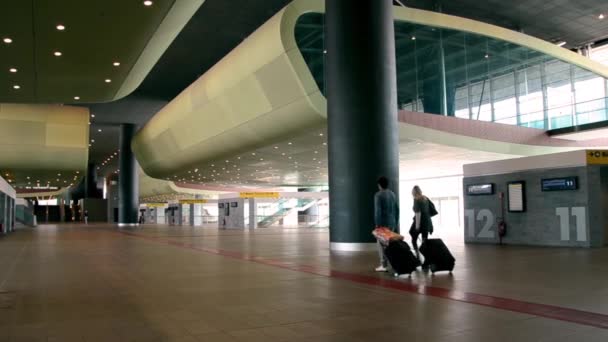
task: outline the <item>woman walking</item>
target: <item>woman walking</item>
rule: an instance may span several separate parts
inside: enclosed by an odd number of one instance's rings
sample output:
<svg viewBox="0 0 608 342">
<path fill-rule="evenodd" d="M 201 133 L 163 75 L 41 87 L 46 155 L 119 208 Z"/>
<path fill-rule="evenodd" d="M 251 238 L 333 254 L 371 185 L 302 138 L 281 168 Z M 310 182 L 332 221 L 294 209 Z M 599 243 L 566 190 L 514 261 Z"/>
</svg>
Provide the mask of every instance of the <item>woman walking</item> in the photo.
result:
<svg viewBox="0 0 608 342">
<path fill-rule="evenodd" d="M 412 244 L 417 255 L 419 258 L 418 243 L 418 238 L 421 234 L 423 243 L 428 239 L 428 235 L 433 233 L 433 227 L 431 210 L 433 205 L 427 197 L 423 195 L 422 191 L 419 186 L 415 185 L 412 190 L 412 194 L 414 201 L 413 210 L 415 214 L 413 222 L 409 232 L 412 238 Z"/>
</svg>

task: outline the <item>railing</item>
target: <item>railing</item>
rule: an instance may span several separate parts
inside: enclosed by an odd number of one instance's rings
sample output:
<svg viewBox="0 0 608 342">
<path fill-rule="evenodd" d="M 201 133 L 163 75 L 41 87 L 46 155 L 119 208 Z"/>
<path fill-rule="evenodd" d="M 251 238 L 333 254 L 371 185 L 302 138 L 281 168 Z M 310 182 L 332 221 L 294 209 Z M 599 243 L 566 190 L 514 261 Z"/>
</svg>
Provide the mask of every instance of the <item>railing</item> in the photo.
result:
<svg viewBox="0 0 608 342">
<path fill-rule="evenodd" d="M 329 215 L 298 215 L 298 219 L 299 227 L 314 228 L 329 228 Z"/>
<path fill-rule="evenodd" d="M 258 228 L 329 228 L 329 215 L 294 215 L 295 216 L 287 215 L 257 216 L 256 219 L 258 222 L 262 221 L 271 222 L 273 223 L 263 226 L 258 224 Z"/>
<path fill-rule="evenodd" d="M 278 221 L 285 217 L 290 211 L 294 210 L 295 207 L 288 207 L 286 206 L 290 201 L 286 199 L 281 199 L 277 204 L 277 211 L 270 215 L 258 215 L 256 218 L 257 226 L 261 228 L 271 226 Z"/>
<path fill-rule="evenodd" d="M 190 222 L 190 217 L 186 216 L 182 217 L 181 225 L 187 226 L 192 225 L 196 226 L 212 224 L 218 224 L 218 216 L 206 215 L 195 215 L 192 222 Z M 173 216 L 165 215 L 167 216 L 151 217 L 145 217 L 144 224 L 159 224 L 176 225 L 180 225 L 179 216 Z"/>
<path fill-rule="evenodd" d="M 549 130 L 575 126 L 598 122 L 608 120 L 608 97 L 591 100 L 551 107 L 536 111 L 522 113 L 518 115 L 503 116 L 494 114 L 495 117 L 487 119 L 492 114 L 484 111 L 478 119 L 474 112 L 472 119 L 526 127 Z M 457 117 L 466 118 L 470 118 L 467 116 L 457 115 Z M 516 112 L 517 108 L 513 106 L 512 111 Z"/>
<path fill-rule="evenodd" d="M 307 209 L 314 204 L 320 200 L 317 199 L 298 199 L 296 208 L 301 211 Z"/>
<path fill-rule="evenodd" d="M 16 205 L 15 212 L 15 221 L 28 226 L 32 227 L 36 226 L 36 216 L 35 216 L 33 208 L 28 207 L 23 205 Z"/>
<path fill-rule="evenodd" d="M 295 216 L 277 214 L 275 215 L 259 215 L 255 217 L 256 222 L 271 222 L 270 224 L 264 225 L 262 226 L 258 223 L 258 228 L 329 228 L 329 215 L 294 215 Z M 197 227 L 218 227 L 218 216 L 203 215 L 205 216 L 195 216 L 192 224 L 189 222 L 182 220 L 181 226 L 186 227 L 192 226 Z M 174 217 L 174 222 L 170 222 L 172 217 L 168 216 L 161 216 L 155 220 L 152 218 L 147 218 L 142 224 L 162 224 L 179 226 L 179 217 Z M 249 217 L 246 217 L 245 224 L 245 228 L 249 227 L 248 221 Z"/>
<path fill-rule="evenodd" d="M 203 225 L 213 224 L 217 224 L 218 222 L 218 216 L 204 215 L 196 216 L 195 214 L 193 222 L 194 226 Z"/>
</svg>

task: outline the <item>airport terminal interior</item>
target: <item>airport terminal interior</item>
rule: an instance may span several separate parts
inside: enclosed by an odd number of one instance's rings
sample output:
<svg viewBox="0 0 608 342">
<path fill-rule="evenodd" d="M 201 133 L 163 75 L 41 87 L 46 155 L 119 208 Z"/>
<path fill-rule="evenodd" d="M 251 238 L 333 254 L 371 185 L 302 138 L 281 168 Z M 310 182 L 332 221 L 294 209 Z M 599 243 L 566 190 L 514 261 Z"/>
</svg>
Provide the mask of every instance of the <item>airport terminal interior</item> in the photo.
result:
<svg viewBox="0 0 608 342">
<path fill-rule="evenodd" d="M 0 1 L 0 342 L 192 341 L 608 341 L 608 3 L 604 0 L 484 0 L 110 0 L 102 1 Z"/>
</svg>

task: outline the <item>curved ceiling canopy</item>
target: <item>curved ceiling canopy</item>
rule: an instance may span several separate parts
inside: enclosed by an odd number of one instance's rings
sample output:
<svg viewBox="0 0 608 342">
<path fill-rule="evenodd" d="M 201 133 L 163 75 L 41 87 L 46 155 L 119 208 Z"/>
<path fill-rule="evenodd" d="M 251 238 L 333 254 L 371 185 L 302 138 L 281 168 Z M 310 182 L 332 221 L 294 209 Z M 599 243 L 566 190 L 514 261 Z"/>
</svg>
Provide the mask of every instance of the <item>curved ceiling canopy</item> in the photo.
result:
<svg viewBox="0 0 608 342">
<path fill-rule="evenodd" d="M 27 188 L 48 189 L 58 189 L 75 184 L 84 175 L 87 168 L 89 141 L 89 113 L 87 108 L 79 107 L 53 105 L 0 104 L 0 171 L 3 177 L 18 190 Z"/>
<path fill-rule="evenodd" d="M 170 200 L 199 198 L 202 199 L 210 199 L 217 198 L 217 195 L 223 191 L 209 191 L 205 190 L 182 187 L 177 186 L 174 182 L 156 179 L 149 177 L 140 169 L 139 174 L 139 197 L 141 203 L 151 203 L 166 202 Z"/>
<path fill-rule="evenodd" d="M 327 153 L 324 135 L 326 124 L 326 100 L 324 96 L 323 57 L 326 52 L 323 45 L 323 18 L 324 2 L 320 0 L 296 0 L 277 14 L 152 118 L 136 136 L 132 146 L 144 171 L 152 177 L 206 184 L 222 183 L 243 184 L 243 178 L 270 185 L 299 185 L 322 184 L 326 182 L 325 166 Z M 453 88 L 473 82 L 495 83 L 493 78 L 520 70 L 554 62 L 559 68 L 563 64 L 584 80 L 598 77 L 605 81 L 608 69 L 582 56 L 544 41 L 523 34 L 487 24 L 453 16 L 408 8 L 395 7 L 399 101 L 402 106 L 422 101 L 426 112 L 439 113 L 437 79 L 438 70 L 432 64 L 439 50 L 432 43 L 444 38 L 447 83 Z M 288 166 L 278 171 L 267 158 Z M 530 127 L 538 127 L 530 114 L 527 118 Z M 537 81 L 545 87 L 550 77 Z M 278 173 L 294 177 L 291 182 Z M 486 102 L 482 93 L 479 107 Z M 295 140 L 300 140 L 303 145 L 295 146 Z M 562 68 L 553 76 L 561 76 Z M 455 111 L 453 103 L 449 111 Z M 537 91 L 530 87 L 525 90 Z"/>
<path fill-rule="evenodd" d="M 118 0 L 88 1 L 83 7 L 83 2 L 74 0 L 30 1 L 0 1 L 0 86 L 0 102 L 37 103 L 49 103 L 108 102 L 124 97 L 136 89 L 173 40 L 200 6 L 204 0 L 153 0 L 149 7 L 139 0 Z"/>
</svg>

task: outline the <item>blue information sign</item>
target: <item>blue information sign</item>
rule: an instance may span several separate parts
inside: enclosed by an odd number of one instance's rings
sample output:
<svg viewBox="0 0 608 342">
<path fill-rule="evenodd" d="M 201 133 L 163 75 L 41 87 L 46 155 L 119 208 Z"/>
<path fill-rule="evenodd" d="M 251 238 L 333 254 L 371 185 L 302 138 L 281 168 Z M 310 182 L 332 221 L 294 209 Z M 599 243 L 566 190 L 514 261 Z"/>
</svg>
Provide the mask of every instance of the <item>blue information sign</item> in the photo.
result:
<svg viewBox="0 0 608 342">
<path fill-rule="evenodd" d="M 542 191 L 561 191 L 578 190 L 578 184 L 577 177 L 565 177 L 561 178 L 543 179 L 541 181 L 541 187 Z"/>
</svg>

